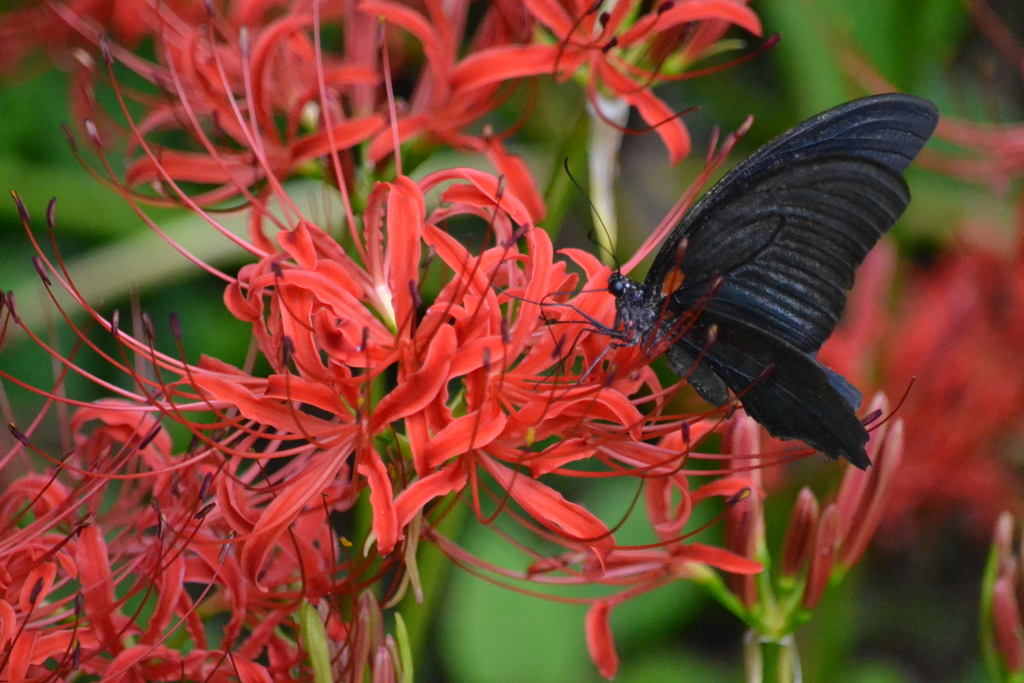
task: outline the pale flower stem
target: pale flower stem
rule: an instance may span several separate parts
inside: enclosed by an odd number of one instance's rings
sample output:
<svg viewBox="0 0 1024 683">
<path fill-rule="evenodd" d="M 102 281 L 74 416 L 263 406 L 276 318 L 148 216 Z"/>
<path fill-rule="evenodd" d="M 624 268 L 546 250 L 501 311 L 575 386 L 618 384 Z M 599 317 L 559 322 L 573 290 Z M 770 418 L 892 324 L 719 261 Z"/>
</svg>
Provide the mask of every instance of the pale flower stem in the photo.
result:
<svg viewBox="0 0 1024 683">
<path fill-rule="evenodd" d="M 607 98 L 598 93 L 587 107 L 590 123 L 588 146 L 588 159 L 590 194 L 596 232 L 601 258 L 605 263 L 613 265 L 617 241 L 617 221 L 615 207 L 614 187 L 618 172 L 618 158 L 625 126 L 627 122 L 630 106 L 627 102 L 619 98 Z"/>
<path fill-rule="evenodd" d="M 749 630 L 744 639 L 744 659 L 747 683 L 802 683 L 802 672 L 795 637 L 789 634 L 777 640 L 764 637 L 754 630 Z"/>
</svg>

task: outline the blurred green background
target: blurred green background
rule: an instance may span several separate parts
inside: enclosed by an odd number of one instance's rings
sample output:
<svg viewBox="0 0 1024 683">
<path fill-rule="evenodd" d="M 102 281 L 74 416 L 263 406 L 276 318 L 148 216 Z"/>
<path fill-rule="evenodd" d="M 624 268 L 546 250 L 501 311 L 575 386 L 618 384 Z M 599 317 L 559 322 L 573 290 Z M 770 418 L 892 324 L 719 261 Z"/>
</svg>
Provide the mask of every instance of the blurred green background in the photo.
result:
<svg viewBox="0 0 1024 683">
<path fill-rule="evenodd" d="M 944 113 L 988 122 L 1019 122 L 1024 101 L 1020 65 L 1007 63 L 981 34 L 960 0 L 759 0 L 752 5 L 765 22 L 766 34 L 782 33 L 781 44 L 753 61 L 710 77 L 663 86 L 658 92 L 676 111 L 699 105 L 685 120 L 694 138 L 694 157 L 672 169 L 656 135 L 626 136 L 619 191 L 620 257 L 628 257 L 696 175 L 713 125 L 730 132 L 752 113 L 756 123 L 735 154 L 737 159 L 808 116 L 867 92 L 842 68 L 842 55 L 857 51 L 897 88 L 933 99 Z M 58 197 L 56 243 L 78 287 L 96 307 L 120 309 L 127 328 L 134 295 L 156 324 L 162 350 L 177 354 L 166 325 L 172 310 L 181 315 L 185 356 L 194 361 L 201 352 L 241 365 L 249 348 L 248 328 L 223 312 L 221 282 L 190 264 L 150 231 L 124 201 L 81 167 L 60 128 L 68 119 L 66 74 L 47 68 L 41 57 L 5 79 L 0 90 L 0 187 L 17 190 L 32 213 L 35 235 L 49 247 L 42 218 L 49 197 Z M 988 539 L 954 515 L 937 520 L 908 543 L 876 548 L 839 588 L 829 592 L 812 622 L 798 633 L 806 682 L 882 683 L 982 680 L 977 643 L 977 599 Z M 551 682 L 600 680 L 585 651 L 582 607 L 524 597 L 456 570 L 450 573 L 429 634 L 429 653 L 416 678 L 467 683 Z M 612 624 L 622 662 L 617 681 L 740 681 L 743 625 L 690 584 L 679 582 L 616 609 Z M 904 263 L 927 264 L 936 253 L 957 247 L 955 237 L 967 221 L 987 221 L 1012 245 L 1017 183 L 1001 193 L 913 168 L 907 175 L 915 201 L 892 233 Z M 558 171 L 565 156 L 585 176 L 584 141 L 574 134 L 584 100 L 578 88 L 542 80 L 535 112 L 513 145 L 529 159 L 543 187 Z M 47 305 L 31 262 L 34 253 L 12 202 L 0 202 L 0 288 L 17 292 L 19 310 L 39 335 L 70 351 L 72 336 Z M 230 271 L 245 262 L 245 255 L 194 217 L 166 209 L 149 213 L 169 233 L 209 263 Z M 817 460 L 804 464 L 770 496 L 767 510 L 770 542 L 779 546 L 789 508 L 800 485 L 811 482 L 821 498 L 834 490 L 840 469 Z M 35 386 L 52 387 L 54 374 L 48 356 L 21 336 L 9 333 L 0 355 L 2 369 Z M 594 249 L 586 239 L 590 215 L 583 197 L 568 191 L 552 207 L 548 225 L 559 232 L 559 245 Z M 589 508 L 614 521 L 625 513 L 635 492 L 627 482 L 613 482 L 578 493 Z M 467 524 L 460 542 L 484 559 L 513 566 L 523 562 L 496 533 Z M 33 416 L 43 400 L 8 383 L 4 387 L 20 421 Z M 1024 4 L 1009 0 L 991 6 L 1011 31 L 1024 37 Z M 93 354 L 82 354 L 85 369 L 108 381 L 126 383 Z M 95 386 L 73 376 L 66 393 L 82 400 L 104 396 Z M 619 542 L 643 542 L 640 521 L 629 518 Z M 499 127 L 516 119 L 516 98 L 493 118 Z M 71 306 L 72 321 L 84 323 L 83 314 Z M 424 162 L 435 167 L 451 160 L 437 157 Z"/>
</svg>

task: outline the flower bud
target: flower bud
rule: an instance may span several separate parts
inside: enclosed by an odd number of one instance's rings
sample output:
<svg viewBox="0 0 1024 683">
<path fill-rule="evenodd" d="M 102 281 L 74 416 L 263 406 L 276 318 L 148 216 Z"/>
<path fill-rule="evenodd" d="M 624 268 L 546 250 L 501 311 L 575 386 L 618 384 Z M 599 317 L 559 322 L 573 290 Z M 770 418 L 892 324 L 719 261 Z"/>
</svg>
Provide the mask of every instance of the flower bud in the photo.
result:
<svg viewBox="0 0 1024 683">
<path fill-rule="evenodd" d="M 793 508 L 785 536 L 780 570 L 783 577 L 794 577 L 798 575 L 808 560 L 812 547 L 819 516 L 819 503 L 810 488 L 804 487 L 801 491 Z"/>
<path fill-rule="evenodd" d="M 839 514 L 836 505 L 832 504 L 825 509 L 820 517 L 814 544 L 802 604 L 804 609 L 813 609 L 818 605 L 828 585 L 835 562 L 839 530 Z"/>
</svg>

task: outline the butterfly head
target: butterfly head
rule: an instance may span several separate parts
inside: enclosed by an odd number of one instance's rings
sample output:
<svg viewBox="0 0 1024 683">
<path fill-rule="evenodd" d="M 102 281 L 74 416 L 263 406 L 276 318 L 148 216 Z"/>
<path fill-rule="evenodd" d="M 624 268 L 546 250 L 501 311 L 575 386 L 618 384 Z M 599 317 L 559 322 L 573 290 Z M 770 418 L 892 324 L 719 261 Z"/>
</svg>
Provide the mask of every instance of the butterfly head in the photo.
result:
<svg viewBox="0 0 1024 683">
<path fill-rule="evenodd" d="M 617 329 L 626 342 L 638 343 L 653 328 L 654 320 L 649 307 L 645 305 L 643 289 L 640 285 L 616 271 L 609 276 L 608 283 L 608 291 L 616 300 L 617 322 Z"/>
</svg>

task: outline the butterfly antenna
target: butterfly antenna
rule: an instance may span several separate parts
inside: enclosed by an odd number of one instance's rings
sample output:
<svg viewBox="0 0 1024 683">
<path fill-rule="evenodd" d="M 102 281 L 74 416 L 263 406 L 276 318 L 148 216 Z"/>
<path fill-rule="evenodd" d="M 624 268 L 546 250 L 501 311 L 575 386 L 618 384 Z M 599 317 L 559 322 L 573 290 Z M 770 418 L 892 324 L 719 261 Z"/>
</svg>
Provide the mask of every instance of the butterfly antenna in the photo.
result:
<svg viewBox="0 0 1024 683">
<path fill-rule="evenodd" d="M 600 226 L 608 240 L 607 244 L 611 244 L 611 234 L 594 204 L 585 190 L 572 174 L 569 168 L 568 161 L 568 157 L 565 157 L 563 164 L 567 176 L 588 204 L 591 209 L 591 214 L 595 216 Z M 595 239 L 595 230 L 588 231 L 588 238 L 602 251 L 606 253 L 615 264 L 615 272 L 621 271 L 621 265 L 616 256 L 615 253 L 602 244 L 601 240 Z"/>
</svg>

